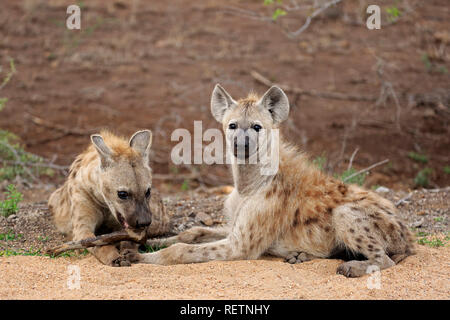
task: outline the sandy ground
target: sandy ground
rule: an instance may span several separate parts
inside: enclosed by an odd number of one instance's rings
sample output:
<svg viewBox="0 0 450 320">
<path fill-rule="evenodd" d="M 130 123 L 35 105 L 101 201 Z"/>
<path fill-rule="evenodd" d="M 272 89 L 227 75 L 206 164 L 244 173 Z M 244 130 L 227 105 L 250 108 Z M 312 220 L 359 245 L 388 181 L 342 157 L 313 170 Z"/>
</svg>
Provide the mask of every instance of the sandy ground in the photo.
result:
<svg viewBox="0 0 450 320">
<path fill-rule="evenodd" d="M 349 279 L 334 273 L 340 261 L 336 260 L 317 260 L 296 265 L 292 265 L 273 259 L 251 261 L 213 262 L 197 264 L 169 266 L 137 265 L 127 268 L 114 268 L 101 265 L 91 256 L 80 258 L 62 258 L 30 257 L 24 256 L 0 258 L 0 299 L 7 299 L 450 299 L 450 251 L 449 246 L 437 249 L 419 246 L 417 255 L 408 258 L 397 266 L 381 271 L 381 289 L 367 289 L 368 277 Z M 69 265 L 77 265 L 80 269 L 80 289 L 68 290 Z"/>
</svg>

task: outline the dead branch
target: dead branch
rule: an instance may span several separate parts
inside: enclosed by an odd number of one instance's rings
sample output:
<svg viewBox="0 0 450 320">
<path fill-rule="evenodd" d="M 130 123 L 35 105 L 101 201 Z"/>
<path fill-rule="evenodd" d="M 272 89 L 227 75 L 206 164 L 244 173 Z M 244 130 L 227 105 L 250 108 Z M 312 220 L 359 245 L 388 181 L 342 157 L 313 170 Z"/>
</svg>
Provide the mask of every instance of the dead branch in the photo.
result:
<svg viewBox="0 0 450 320">
<path fill-rule="evenodd" d="M 23 166 L 27 166 L 44 168 L 48 168 L 57 170 L 61 171 L 65 171 L 69 169 L 70 167 L 71 166 L 67 166 L 57 165 L 50 162 L 49 163 L 45 162 L 40 163 L 24 162 L 15 161 L 5 160 L 4 163 L 7 164 L 18 165 Z"/>
<path fill-rule="evenodd" d="M 52 123 L 49 122 L 43 119 L 30 114 L 28 114 L 28 116 L 33 123 L 38 126 L 40 126 L 57 131 L 62 132 L 63 136 L 64 135 L 88 136 L 96 132 L 95 130 L 90 130 L 88 131 L 75 128 L 68 128 L 68 127 Z M 61 138 L 61 136 L 58 137 Z"/>
<path fill-rule="evenodd" d="M 256 71 L 251 71 L 250 74 L 256 81 L 265 85 L 269 87 L 276 85 L 285 91 L 294 93 L 299 95 L 303 95 L 320 98 L 337 100 L 356 101 L 364 101 L 373 102 L 377 100 L 377 98 L 373 96 L 368 96 L 356 95 L 334 92 L 324 92 L 313 90 L 306 90 L 298 88 L 280 84 L 274 83 Z"/>
<path fill-rule="evenodd" d="M 305 22 L 301 27 L 296 30 L 292 32 L 287 33 L 288 37 L 292 38 L 296 38 L 297 37 L 307 29 L 311 23 L 313 19 L 322 13 L 326 10 L 333 5 L 336 5 L 342 1 L 343 0 L 332 0 L 315 9 L 307 18 Z M 298 10 L 297 8 L 293 9 L 290 9 L 287 7 L 284 8 L 288 11 L 293 10 Z"/>
<path fill-rule="evenodd" d="M 33 181 L 33 182 L 37 183 L 39 182 L 37 178 L 33 175 L 27 166 L 21 160 L 21 158 L 17 151 L 17 150 L 6 142 L 0 141 L 0 145 L 1 144 L 9 150 L 10 150 L 16 160 L 16 161 L 23 169 L 26 173 Z"/>
<path fill-rule="evenodd" d="M 407 200 L 409 200 L 413 194 L 412 192 L 410 193 L 406 196 L 396 202 L 395 205 L 397 207 L 401 205 L 402 204 L 407 202 Z"/>
<path fill-rule="evenodd" d="M 351 175 L 343 179 L 343 182 L 346 182 L 352 178 L 368 171 L 376 167 L 384 164 L 390 161 L 388 160 L 390 159 L 386 159 L 384 160 L 374 164 Z"/>
<path fill-rule="evenodd" d="M 288 37 L 292 39 L 296 38 L 308 28 L 314 19 L 332 6 L 338 4 L 344 0 L 331 0 L 325 3 L 321 4 L 314 2 L 314 4 L 303 5 L 299 5 L 295 0 L 291 0 L 291 5 L 286 5 L 282 3 L 277 4 L 285 10 L 283 11 L 290 12 L 303 11 L 309 13 L 304 23 L 301 27 L 294 31 L 290 31 L 278 24 L 273 17 L 246 9 L 239 8 L 231 6 L 226 6 L 223 11 L 237 15 L 242 16 L 249 19 L 257 20 L 265 22 L 274 23 L 281 28 Z"/>
<path fill-rule="evenodd" d="M 73 241 L 67 242 L 59 246 L 52 248 L 46 250 L 46 253 L 52 255 L 56 256 L 66 251 L 73 250 L 82 249 L 86 249 L 91 247 L 100 246 L 110 245 L 115 244 L 122 241 L 130 241 L 143 244 L 146 242 L 147 238 L 146 229 L 142 231 L 138 232 L 128 229 L 102 235 L 96 237 L 88 238 L 78 241 Z"/>
<path fill-rule="evenodd" d="M 359 150 L 359 148 L 357 147 L 351 156 L 347 170 L 350 170 L 352 168 L 353 162 L 354 159 L 356 155 Z"/>
<path fill-rule="evenodd" d="M 395 120 L 397 130 L 401 132 L 400 121 L 401 107 L 396 93 L 391 82 L 386 79 L 384 72 L 384 68 L 385 64 L 384 60 L 380 58 L 373 53 L 372 54 L 377 59 L 376 68 L 376 73 L 381 83 L 380 94 L 375 104 L 377 107 L 381 104 L 386 105 L 387 98 L 391 97 L 394 101 L 396 107 Z"/>
</svg>

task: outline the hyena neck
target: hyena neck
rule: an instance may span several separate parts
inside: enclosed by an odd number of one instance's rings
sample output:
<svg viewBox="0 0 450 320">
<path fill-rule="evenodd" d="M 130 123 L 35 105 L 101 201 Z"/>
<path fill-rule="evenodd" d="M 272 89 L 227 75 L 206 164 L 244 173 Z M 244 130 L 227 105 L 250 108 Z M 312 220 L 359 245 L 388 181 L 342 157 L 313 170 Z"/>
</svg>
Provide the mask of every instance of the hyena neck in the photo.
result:
<svg viewBox="0 0 450 320">
<path fill-rule="evenodd" d="M 247 164 L 239 164 L 234 160 L 232 164 L 232 169 L 234 185 L 239 194 L 245 196 L 255 194 L 260 190 L 264 189 L 271 184 L 275 176 L 277 175 L 284 146 L 283 142 L 279 142 L 279 150 L 273 151 L 275 152 L 268 151 L 266 160 L 260 161 L 247 161 L 253 164 L 245 163 Z"/>
<path fill-rule="evenodd" d="M 261 188 L 270 183 L 271 177 L 261 175 L 260 169 L 261 169 L 260 165 L 256 164 L 233 164 L 232 169 L 234 182 L 234 186 L 241 195 L 247 195 L 255 193 L 255 191 Z"/>
<path fill-rule="evenodd" d="M 100 167 L 100 163 L 99 159 L 95 159 L 86 165 L 87 166 L 80 167 L 77 176 L 78 183 L 81 189 L 83 189 L 86 195 L 100 208 L 108 208 L 107 204 L 101 190 Z"/>
</svg>

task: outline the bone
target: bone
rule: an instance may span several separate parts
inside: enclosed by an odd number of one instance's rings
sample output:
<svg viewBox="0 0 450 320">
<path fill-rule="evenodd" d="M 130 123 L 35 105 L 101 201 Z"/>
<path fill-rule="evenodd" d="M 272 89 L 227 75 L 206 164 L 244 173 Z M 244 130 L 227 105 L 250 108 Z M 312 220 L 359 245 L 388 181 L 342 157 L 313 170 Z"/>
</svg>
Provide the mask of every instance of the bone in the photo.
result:
<svg viewBox="0 0 450 320">
<path fill-rule="evenodd" d="M 56 256 L 66 251 L 78 249 L 86 249 L 91 247 L 108 245 L 115 244 L 122 241 L 130 241 L 143 244 L 147 241 L 147 234 L 146 229 L 139 231 L 128 229 L 125 230 L 123 230 L 101 235 L 94 237 L 88 238 L 78 241 L 70 241 L 63 244 L 46 250 L 46 253 L 52 255 Z"/>
</svg>

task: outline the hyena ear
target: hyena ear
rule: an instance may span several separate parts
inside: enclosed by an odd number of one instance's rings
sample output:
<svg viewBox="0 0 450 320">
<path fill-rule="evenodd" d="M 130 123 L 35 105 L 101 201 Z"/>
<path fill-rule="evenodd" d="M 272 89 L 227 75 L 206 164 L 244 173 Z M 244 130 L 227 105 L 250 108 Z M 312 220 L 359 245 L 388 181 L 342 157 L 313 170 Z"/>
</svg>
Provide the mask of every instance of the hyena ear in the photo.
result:
<svg viewBox="0 0 450 320">
<path fill-rule="evenodd" d="M 216 84 L 212 94 L 211 101 L 211 112 L 214 117 L 218 122 L 222 122 L 223 117 L 225 113 L 228 109 L 234 105 L 236 105 L 236 101 L 226 92 L 224 88 L 219 85 L 221 84 Z"/>
<path fill-rule="evenodd" d="M 131 147 L 139 153 L 143 158 L 147 158 L 149 157 L 150 149 L 152 142 L 152 132 L 149 130 L 143 130 L 135 133 L 133 135 L 130 139 L 129 143 Z"/>
<path fill-rule="evenodd" d="M 92 136 L 91 134 L 91 140 L 95 148 L 100 156 L 101 160 L 102 167 L 106 167 L 112 160 L 113 152 L 105 143 L 104 140 L 101 135 L 97 134 L 93 134 Z"/>
<path fill-rule="evenodd" d="M 272 86 L 263 96 L 258 103 L 260 105 L 271 113 L 274 124 L 280 123 L 288 118 L 289 111 L 289 102 L 287 97 L 283 90 L 276 86 Z"/>
</svg>

